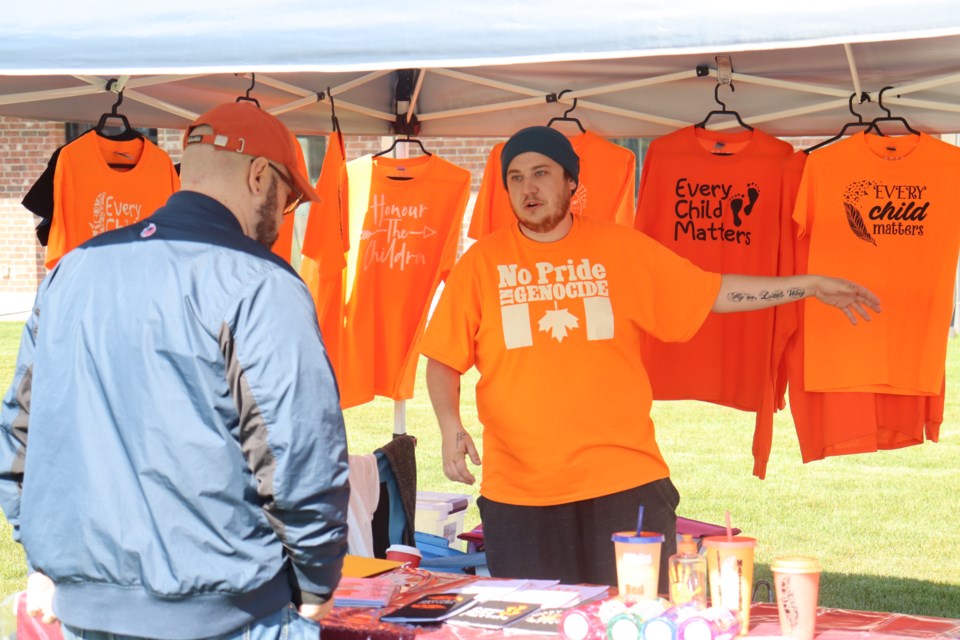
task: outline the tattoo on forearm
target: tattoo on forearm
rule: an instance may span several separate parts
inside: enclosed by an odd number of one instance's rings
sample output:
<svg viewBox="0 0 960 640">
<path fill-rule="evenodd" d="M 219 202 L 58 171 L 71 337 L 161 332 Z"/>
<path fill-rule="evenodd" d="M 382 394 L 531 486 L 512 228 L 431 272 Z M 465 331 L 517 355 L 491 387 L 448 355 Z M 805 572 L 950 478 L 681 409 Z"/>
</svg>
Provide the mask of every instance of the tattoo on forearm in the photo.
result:
<svg viewBox="0 0 960 640">
<path fill-rule="evenodd" d="M 790 288 L 786 290 L 781 289 L 773 290 L 762 290 L 756 295 L 746 292 L 736 291 L 728 293 L 727 297 L 730 302 L 754 302 L 760 300 L 802 299 L 805 295 L 805 290 L 802 288 Z"/>
<path fill-rule="evenodd" d="M 461 431 L 456 434 L 456 443 L 459 445 L 467 435 L 465 431 Z"/>
</svg>

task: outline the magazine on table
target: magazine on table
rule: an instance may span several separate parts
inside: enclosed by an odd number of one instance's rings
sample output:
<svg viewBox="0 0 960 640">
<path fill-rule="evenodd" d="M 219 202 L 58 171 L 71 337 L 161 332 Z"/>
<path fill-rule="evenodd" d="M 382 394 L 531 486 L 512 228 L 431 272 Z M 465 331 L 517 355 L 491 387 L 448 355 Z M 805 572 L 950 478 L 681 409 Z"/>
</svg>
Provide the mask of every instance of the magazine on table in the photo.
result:
<svg viewBox="0 0 960 640">
<path fill-rule="evenodd" d="M 477 603 L 474 595 L 451 592 L 428 594 L 390 613 L 381 616 L 380 621 L 414 624 L 425 624 L 441 622 Z"/>
<path fill-rule="evenodd" d="M 446 620 L 446 624 L 490 628 L 504 628 L 524 618 L 539 609 L 539 605 L 531 603 L 522 603 L 506 601 L 491 600 L 479 603 L 460 612 Z"/>
</svg>

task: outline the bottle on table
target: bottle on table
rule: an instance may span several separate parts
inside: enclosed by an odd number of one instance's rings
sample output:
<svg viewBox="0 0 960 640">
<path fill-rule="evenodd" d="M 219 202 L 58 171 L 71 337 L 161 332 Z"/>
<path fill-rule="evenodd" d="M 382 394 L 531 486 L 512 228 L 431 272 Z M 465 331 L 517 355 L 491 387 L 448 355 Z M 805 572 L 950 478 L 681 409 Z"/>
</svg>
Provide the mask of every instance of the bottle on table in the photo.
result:
<svg viewBox="0 0 960 640">
<path fill-rule="evenodd" d="M 676 607 L 692 604 L 699 608 L 707 608 L 707 570 L 705 558 L 697 552 L 697 545 L 690 534 L 683 534 L 677 546 L 678 552 L 671 556 L 668 561 L 669 590 L 670 602 Z"/>
</svg>

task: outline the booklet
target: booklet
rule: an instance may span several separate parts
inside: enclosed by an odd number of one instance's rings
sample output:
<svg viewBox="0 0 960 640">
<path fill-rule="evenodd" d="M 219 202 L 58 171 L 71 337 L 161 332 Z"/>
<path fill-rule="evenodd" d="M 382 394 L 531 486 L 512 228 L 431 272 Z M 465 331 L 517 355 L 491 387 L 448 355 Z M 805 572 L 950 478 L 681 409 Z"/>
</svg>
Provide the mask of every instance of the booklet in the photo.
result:
<svg viewBox="0 0 960 640">
<path fill-rule="evenodd" d="M 520 589 L 509 594 L 509 599 L 514 601 L 540 604 L 543 608 L 564 608 L 573 606 L 608 594 L 609 587 L 601 585 L 579 585 L 558 584 L 534 589 Z"/>
<path fill-rule="evenodd" d="M 509 597 L 518 602 L 534 603 L 546 608 L 563 608 L 572 606 L 578 602 L 579 597 L 577 593 L 566 591 L 557 591 L 546 589 L 525 589 L 511 593 Z"/>
<path fill-rule="evenodd" d="M 440 622 L 475 604 L 474 595 L 449 592 L 426 595 L 390 613 L 380 617 L 380 621 L 416 624 L 424 624 Z"/>
<path fill-rule="evenodd" d="M 508 634 L 526 634 L 559 635 L 559 630 L 560 620 L 565 610 L 564 608 L 551 608 L 547 609 L 539 609 L 524 617 L 509 626 L 505 631 Z"/>
<path fill-rule="evenodd" d="M 496 600 L 481 602 L 445 620 L 447 624 L 491 628 L 503 628 L 529 615 L 540 608 L 538 604 L 524 603 Z"/>
<path fill-rule="evenodd" d="M 337 607 L 386 607 L 398 590 L 398 585 L 388 578 L 383 577 L 377 578 L 359 578 L 343 576 L 334 593 L 334 602 Z"/>
<path fill-rule="evenodd" d="M 558 580 L 498 579 L 482 579 L 467 585 L 459 589 L 460 593 L 467 593 L 474 594 L 477 601 L 482 602 L 493 600 L 511 600 L 511 594 L 523 589 L 541 589 L 558 584 Z"/>
</svg>

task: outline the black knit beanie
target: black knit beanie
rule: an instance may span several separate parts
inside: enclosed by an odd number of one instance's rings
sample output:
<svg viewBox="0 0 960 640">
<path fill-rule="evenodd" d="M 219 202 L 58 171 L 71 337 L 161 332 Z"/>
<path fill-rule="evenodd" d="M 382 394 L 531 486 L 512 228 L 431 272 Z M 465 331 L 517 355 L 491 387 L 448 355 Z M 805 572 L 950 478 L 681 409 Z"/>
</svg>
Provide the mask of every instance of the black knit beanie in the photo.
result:
<svg viewBox="0 0 960 640">
<path fill-rule="evenodd" d="M 549 157 L 563 167 L 574 181 L 575 185 L 579 185 L 579 177 L 580 161 L 569 140 L 561 133 L 555 129 L 545 126 L 532 126 L 521 130 L 514 134 L 506 143 L 501 152 L 501 164 L 503 184 L 507 187 L 507 173 L 510 163 L 517 155 L 527 152 L 537 152 Z"/>
</svg>

